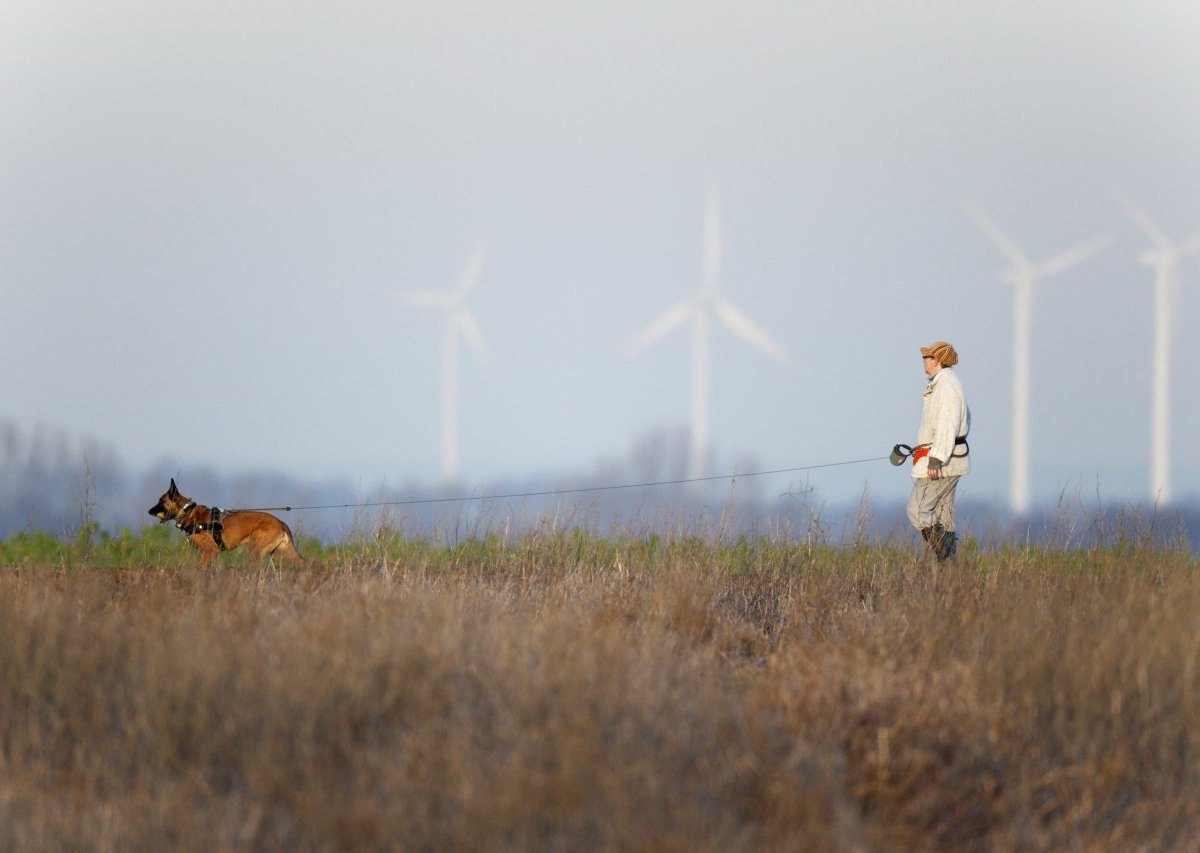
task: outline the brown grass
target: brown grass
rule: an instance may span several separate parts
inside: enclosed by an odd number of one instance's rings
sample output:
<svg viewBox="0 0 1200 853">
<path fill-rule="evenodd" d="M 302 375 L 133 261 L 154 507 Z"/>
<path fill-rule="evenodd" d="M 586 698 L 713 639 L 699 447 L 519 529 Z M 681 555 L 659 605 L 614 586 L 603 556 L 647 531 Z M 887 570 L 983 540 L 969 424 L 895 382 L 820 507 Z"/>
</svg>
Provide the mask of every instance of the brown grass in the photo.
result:
<svg viewBox="0 0 1200 853">
<path fill-rule="evenodd" d="M 1194 559 L 1176 550 L 968 553 L 938 577 L 911 551 L 881 547 L 825 549 L 774 541 L 722 547 L 693 538 L 672 543 L 548 533 L 511 546 L 419 551 L 398 563 L 370 549 L 290 572 L 239 563 L 108 568 L 29 566 L 0 568 L 0 849 L 252 849 L 763 850 L 1188 849 L 1200 824 L 1200 587 Z"/>
</svg>

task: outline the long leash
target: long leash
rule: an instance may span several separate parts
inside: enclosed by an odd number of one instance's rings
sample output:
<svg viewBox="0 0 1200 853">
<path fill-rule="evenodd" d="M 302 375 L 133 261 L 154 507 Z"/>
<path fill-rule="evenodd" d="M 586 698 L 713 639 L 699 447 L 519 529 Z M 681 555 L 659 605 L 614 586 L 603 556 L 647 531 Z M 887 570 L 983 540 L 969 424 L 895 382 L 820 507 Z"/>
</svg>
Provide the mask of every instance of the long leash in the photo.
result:
<svg viewBox="0 0 1200 853">
<path fill-rule="evenodd" d="M 356 503 L 301 506 L 287 506 L 242 508 L 238 511 L 288 512 L 306 510 L 354 509 L 377 507 L 404 506 L 480 501 L 504 500 L 635 489 L 706 482 L 800 472 L 888 460 L 889 456 L 883 456 L 796 467 L 743 473 L 637 483 L 488 495 L 478 495 Z"/>
</svg>

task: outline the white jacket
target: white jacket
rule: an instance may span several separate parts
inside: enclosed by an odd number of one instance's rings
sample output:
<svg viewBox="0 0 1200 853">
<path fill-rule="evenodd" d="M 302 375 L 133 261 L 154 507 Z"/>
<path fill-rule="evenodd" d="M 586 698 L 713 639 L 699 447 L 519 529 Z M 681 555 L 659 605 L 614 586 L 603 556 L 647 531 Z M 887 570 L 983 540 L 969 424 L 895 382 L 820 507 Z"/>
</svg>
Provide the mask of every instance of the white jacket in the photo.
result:
<svg viewBox="0 0 1200 853">
<path fill-rule="evenodd" d="M 919 460 L 912 468 L 913 479 L 928 477 L 928 458 L 933 457 L 943 461 L 942 476 L 962 476 L 970 471 L 969 456 L 961 455 L 967 449 L 963 446 L 954 444 L 956 437 L 967 436 L 970 428 L 970 414 L 961 383 L 951 367 L 942 367 L 930 380 L 923 397 L 923 413 L 916 441 L 918 446 L 928 444 L 930 448 L 928 456 Z"/>
</svg>

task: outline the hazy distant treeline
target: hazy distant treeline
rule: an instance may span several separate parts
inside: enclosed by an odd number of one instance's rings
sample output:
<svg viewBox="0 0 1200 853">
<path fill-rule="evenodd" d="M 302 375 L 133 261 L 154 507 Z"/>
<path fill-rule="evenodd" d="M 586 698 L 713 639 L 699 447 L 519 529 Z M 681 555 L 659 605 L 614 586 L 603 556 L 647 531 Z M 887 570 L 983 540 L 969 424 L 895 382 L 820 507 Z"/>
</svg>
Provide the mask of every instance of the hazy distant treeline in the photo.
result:
<svg viewBox="0 0 1200 853">
<path fill-rule="evenodd" d="M 113 448 L 90 439 L 73 437 L 62 431 L 41 426 L 25 429 L 9 420 L 0 420 L 0 539 L 22 531 L 38 530 L 67 535 L 92 522 L 110 531 L 139 528 L 152 521 L 146 512 L 173 476 L 180 477 L 186 469 L 188 477 L 184 483 L 195 496 L 215 504 L 248 506 L 253 502 L 285 498 L 293 504 L 315 502 L 322 488 L 295 482 L 289 478 L 266 472 L 226 477 L 206 468 L 188 468 L 167 459 L 137 473 L 128 471 Z"/>
<path fill-rule="evenodd" d="M 275 472 L 227 472 L 164 458 L 143 471 L 130 472 L 112 447 L 42 426 L 25 428 L 9 420 L 0 420 L 0 539 L 22 531 L 41 530 L 56 534 L 70 534 L 91 522 L 106 530 L 138 529 L 152 522 L 146 512 L 174 476 L 184 493 L 204 503 L 229 508 L 268 508 L 287 505 L 298 509 L 281 515 L 300 533 L 329 541 L 369 532 L 383 525 L 416 536 L 463 538 L 499 530 L 514 533 L 547 516 L 564 526 L 610 529 L 614 526 L 678 530 L 690 525 L 718 524 L 732 504 L 727 483 L 705 493 L 683 486 L 591 492 L 577 490 L 617 484 L 652 483 L 685 479 L 688 462 L 687 434 L 682 430 L 660 430 L 639 437 L 624 458 L 601 459 L 590 471 L 494 482 L 486 486 L 434 485 L 407 482 L 358 484 L 337 480 L 301 480 Z M 752 484 L 738 486 L 737 517 L 724 523 L 741 525 L 765 512 Z M 474 499 L 489 495 L 504 496 L 487 500 Z"/>
<path fill-rule="evenodd" d="M 115 453 L 110 449 L 93 442 L 73 440 L 63 432 L 38 426 L 27 432 L 11 421 L 0 420 L 0 535 L 7 536 L 22 530 L 64 531 L 77 528 L 87 521 L 87 507 L 99 489 L 111 494 L 127 490 L 128 484 Z"/>
<path fill-rule="evenodd" d="M 492 533 L 516 535 L 547 520 L 560 527 L 638 533 L 728 535 L 761 534 L 835 543 L 911 536 L 902 506 L 832 506 L 807 493 L 767 494 L 755 477 L 703 486 L 679 485 L 611 489 L 615 486 L 684 480 L 689 465 L 686 430 L 656 430 L 636 438 L 625 456 L 599 460 L 587 471 L 492 482 L 485 485 L 432 485 L 403 480 L 360 484 L 337 480 L 302 480 L 273 471 L 231 472 L 165 458 L 138 473 L 127 470 L 112 447 L 44 427 L 24 428 L 9 420 L 0 420 L 0 539 L 34 529 L 67 536 L 89 523 L 114 533 L 127 528 L 135 531 L 152 522 L 147 511 L 174 476 L 184 493 L 206 504 L 229 508 L 295 507 L 293 512 L 280 513 L 298 534 L 331 542 L 369 535 L 383 527 L 414 537 L 456 541 Z M 1012 519 L 1005 507 L 967 500 L 959 508 L 968 535 L 989 542 L 1012 540 L 1048 542 L 1064 547 L 1082 547 L 1123 537 L 1200 540 L 1200 507 L 1111 507 L 1100 510 L 1062 502 L 1026 519 Z M 758 470 L 752 459 L 726 464 L 727 470 Z"/>
</svg>

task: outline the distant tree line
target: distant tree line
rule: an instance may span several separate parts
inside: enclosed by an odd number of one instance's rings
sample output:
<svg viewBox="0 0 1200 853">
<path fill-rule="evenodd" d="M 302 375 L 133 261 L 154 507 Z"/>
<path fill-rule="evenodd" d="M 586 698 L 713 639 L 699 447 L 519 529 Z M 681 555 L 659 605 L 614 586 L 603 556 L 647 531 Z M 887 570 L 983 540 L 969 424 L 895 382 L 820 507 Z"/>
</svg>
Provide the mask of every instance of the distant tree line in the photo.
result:
<svg viewBox="0 0 1200 853">
<path fill-rule="evenodd" d="M 135 475 L 126 470 L 114 448 L 93 440 L 73 438 L 63 431 L 42 426 L 25 429 L 10 420 L 0 420 L 0 539 L 26 530 L 68 535 L 91 523 L 113 532 L 124 528 L 137 529 L 152 521 L 145 511 L 165 488 L 171 476 L 180 476 L 184 466 L 170 460 L 162 461 Z M 288 478 L 268 473 L 223 477 L 207 468 L 187 468 L 192 493 L 213 503 L 221 501 L 227 506 L 283 495 L 296 504 L 314 497 L 311 488 L 301 488 Z"/>
<path fill-rule="evenodd" d="M 333 542 L 370 535 L 384 526 L 410 537 L 453 542 L 497 532 L 514 535 L 546 525 L 609 532 L 738 536 L 781 535 L 840 543 L 910 535 L 902 506 L 830 506 L 808 492 L 765 495 L 755 478 L 697 486 L 686 484 L 614 489 L 610 487 L 685 480 L 688 468 L 688 436 L 685 429 L 650 431 L 636 438 L 625 456 L 600 459 L 588 471 L 496 481 L 480 486 L 404 483 L 397 487 L 356 485 L 342 480 L 304 481 L 273 471 L 223 472 L 166 458 L 137 473 L 129 473 L 112 447 L 39 425 L 30 429 L 0 418 L 0 540 L 21 532 L 41 531 L 69 537 L 88 524 L 115 533 L 153 523 L 146 511 L 174 476 L 185 493 L 206 504 L 230 508 L 296 507 L 294 513 L 279 513 L 299 535 Z M 1164 512 L 1153 507 L 1115 507 L 1096 512 L 1078 505 L 1059 505 L 1025 519 L 1012 519 L 1004 506 L 967 500 L 962 514 L 976 537 L 989 541 L 1041 542 L 1069 547 L 1087 547 L 1146 536 L 1191 547 L 1200 541 L 1200 508 L 1191 505 Z M 727 464 L 727 470 L 754 471 L 760 467 L 751 458 Z"/>
<path fill-rule="evenodd" d="M 68 536 L 89 523 L 113 532 L 152 523 L 146 511 L 174 476 L 185 493 L 207 504 L 226 508 L 321 507 L 284 516 L 300 533 L 330 541 L 367 533 L 383 524 L 413 536 L 461 539 L 497 530 L 513 533 L 544 523 L 608 530 L 616 528 L 685 530 L 687 524 L 704 525 L 729 512 L 732 503 L 730 483 L 717 483 L 705 490 L 679 485 L 614 490 L 607 487 L 685 480 L 688 468 L 688 437 L 685 429 L 654 430 L 636 438 L 625 456 L 600 459 L 588 471 L 504 479 L 483 486 L 405 483 L 396 487 L 355 485 L 341 480 L 301 481 L 274 471 L 226 472 L 169 459 L 160 460 L 142 472 L 130 473 L 112 447 L 42 426 L 25 428 L 10 420 L 0 420 L 0 538 L 37 530 Z M 755 483 L 737 485 L 738 526 L 763 512 Z M 752 460 L 742 459 L 737 466 L 742 471 L 755 468 Z M 476 500 L 489 495 L 507 496 L 488 500 Z"/>
<path fill-rule="evenodd" d="M 0 535 L 6 537 L 21 530 L 72 531 L 92 520 L 97 496 L 101 491 L 110 494 L 123 492 L 128 485 L 115 451 L 91 441 L 74 441 L 63 432 L 39 426 L 27 432 L 10 420 L 0 420 Z"/>
</svg>

